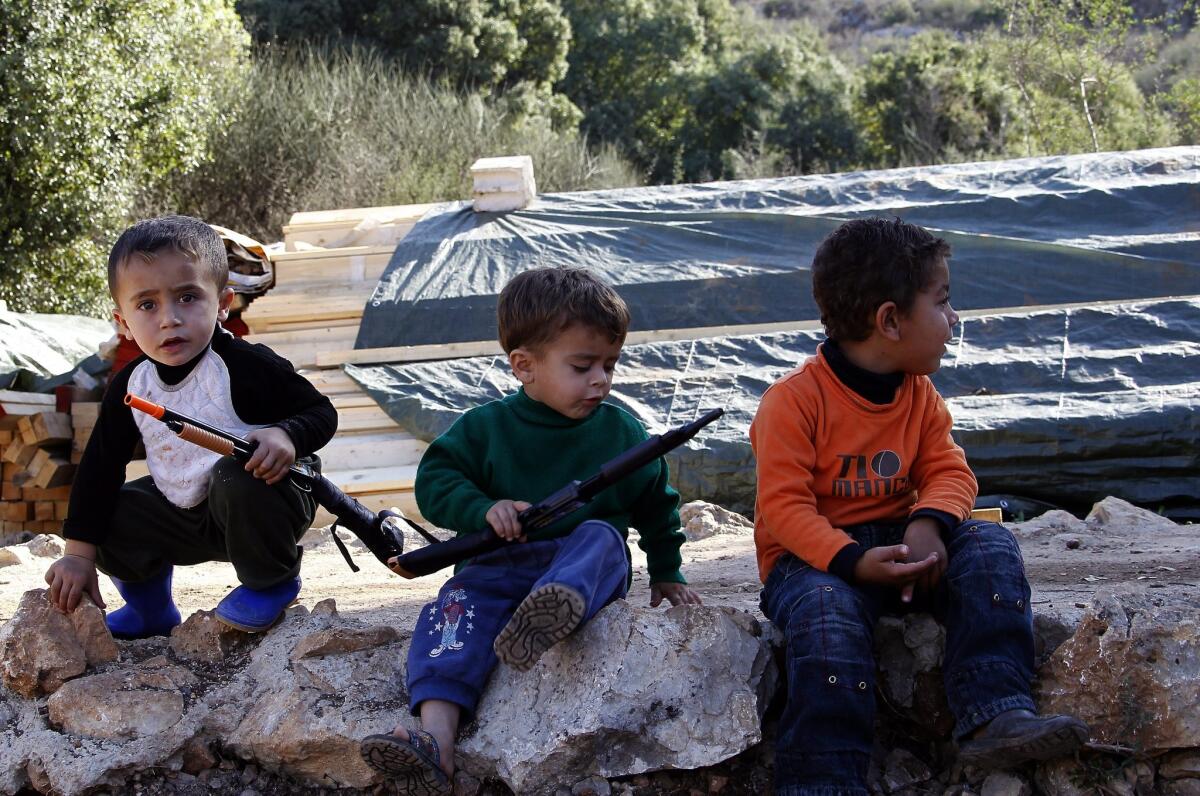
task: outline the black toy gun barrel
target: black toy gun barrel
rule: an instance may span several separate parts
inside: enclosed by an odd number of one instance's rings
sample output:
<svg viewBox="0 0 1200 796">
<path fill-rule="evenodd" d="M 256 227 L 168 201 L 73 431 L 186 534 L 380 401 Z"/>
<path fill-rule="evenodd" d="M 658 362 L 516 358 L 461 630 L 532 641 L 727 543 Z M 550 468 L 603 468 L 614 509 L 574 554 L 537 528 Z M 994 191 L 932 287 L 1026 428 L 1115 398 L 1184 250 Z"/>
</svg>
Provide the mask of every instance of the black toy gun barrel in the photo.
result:
<svg viewBox="0 0 1200 796">
<path fill-rule="evenodd" d="M 299 488 L 311 493 L 314 500 L 336 518 L 331 535 L 353 571 L 359 571 L 336 532 L 336 527 L 340 525 L 355 534 L 380 562 L 390 567 L 390 562 L 403 555 L 403 534 L 399 523 L 408 519 L 392 511 L 385 510 L 375 514 L 319 473 L 303 465 L 292 465 L 289 476 Z M 131 394 L 126 394 L 124 403 L 163 422 L 180 438 L 219 454 L 231 456 L 244 463 L 253 455 L 255 443 Z M 432 541 L 437 541 L 419 527 L 419 531 Z"/>
<path fill-rule="evenodd" d="M 602 465 L 598 473 L 582 482 L 574 481 L 520 514 L 518 518 L 525 532 L 544 528 L 588 503 L 602 490 L 628 476 L 694 437 L 702 428 L 719 418 L 724 410 L 717 407 L 692 422 L 651 437 Z M 489 527 L 479 532 L 462 536 L 414 550 L 399 557 L 391 566 L 394 571 L 406 577 L 418 577 L 500 548 L 507 543 Z"/>
</svg>

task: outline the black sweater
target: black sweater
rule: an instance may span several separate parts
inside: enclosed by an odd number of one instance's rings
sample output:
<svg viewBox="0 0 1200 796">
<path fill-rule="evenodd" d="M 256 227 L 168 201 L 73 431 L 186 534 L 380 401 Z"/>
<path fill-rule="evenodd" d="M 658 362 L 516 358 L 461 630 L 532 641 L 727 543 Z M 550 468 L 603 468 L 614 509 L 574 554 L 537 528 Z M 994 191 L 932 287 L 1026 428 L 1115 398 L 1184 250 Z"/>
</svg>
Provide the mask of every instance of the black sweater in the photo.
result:
<svg viewBox="0 0 1200 796">
<path fill-rule="evenodd" d="M 328 443 L 337 429 L 337 414 L 330 400 L 319 392 L 284 359 L 265 346 L 247 343 L 218 326 L 209 347 L 223 360 L 229 372 L 231 401 L 237 416 L 248 424 L 280 427 L 290 436 L 299 457 L 311 454 Z M 112 378 L 102 401 L 99 416 L 80 462 L 71 492 L 68 516 L 63 527 L 64 538 L 101 544 L 108 534 L 117 499 L 140 435 L 130 408 L 124 404 L 129 379 L 136 366 L 148 358 L 140 356 Z M 166 384 L 179 384 L 207 352 L 207 348 L 189 362 L 175 367 L 153 363 L 159 377 Z"/>
</svg>

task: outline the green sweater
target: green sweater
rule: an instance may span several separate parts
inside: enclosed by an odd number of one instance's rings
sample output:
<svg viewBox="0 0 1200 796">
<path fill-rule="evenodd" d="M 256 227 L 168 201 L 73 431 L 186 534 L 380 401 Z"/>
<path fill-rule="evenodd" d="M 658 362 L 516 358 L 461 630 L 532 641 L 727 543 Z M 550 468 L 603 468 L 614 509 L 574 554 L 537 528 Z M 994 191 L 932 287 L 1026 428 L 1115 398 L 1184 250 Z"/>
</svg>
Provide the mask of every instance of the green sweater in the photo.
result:
<svg viewBox="0 0 1200 796">
<path fill-rule="evenodd" d="M 581 420 L 570 419 L 526 395 L 523 388 L 507 397 L 468 411 L 430 445 L 419 464 L 414 491 L 422 515 L 433 524 L 465 535 L 487 528 L 485 514 L 496 501 L 506 499 L 535 503 L 574 480 L 583 480 L 599 472 L 599 466 L 649 437 L 635 417 L 614 405 L 601 403 L 592 414 Z M 610 523 L 627 539 L 630 525 L 640 530 L 639 546 L 646 552 L 651 582 L 686 582 L 680 572 L 682 535 L 678 511 L 679 495 L 669 484 L 667 463 L 660 458 L 606 489 L 580 509 L 530 536 L 530 540 L 563 537 L 585 520 L 598 519 Z"/>
</svg>

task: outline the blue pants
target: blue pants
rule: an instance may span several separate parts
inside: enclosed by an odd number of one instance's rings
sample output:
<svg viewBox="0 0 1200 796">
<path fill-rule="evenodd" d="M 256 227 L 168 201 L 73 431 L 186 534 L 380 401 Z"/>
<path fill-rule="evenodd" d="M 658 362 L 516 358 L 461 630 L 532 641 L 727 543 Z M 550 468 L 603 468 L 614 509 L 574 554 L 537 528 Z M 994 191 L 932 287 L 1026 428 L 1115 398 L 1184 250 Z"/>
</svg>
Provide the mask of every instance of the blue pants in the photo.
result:
<svg viewBox="0 0 1200 796">
<path fill-rule="evenodd" d="M 872 744 L 875 709 L 873 627 L 880 613 L 904 611 L 897 588 L 869 585 L 853 586 L 834 575 L 820 571 L 786 553 L 769 573 L 762 595 L 762 611 L 785 634 L 788 699 L 780 722 L 776 744 L 775 792 L 780 796 L 867 796 L 866 777 Z M 925 605 L 946 628 L 947 638 L 943 671 L 948 702 L 956 721 L 955 736 L 963 737 L 1004 711 L 1017 708 L 1035 709 L 1030 693 L 1034 657 L 1030 592 L 1019 548 L 1010 531 L 995 523 L 968 520 L 945 537 L 949 566 L 930 600 Z M 871 524 L 846 529 L 864 548 L 900 544 L 906 524 Z"/>
<path fill-rule="evenodd" d="M 444 584 L 435 602 L 425 604 L 416 625 L 408 656 L 407 679 L 411 708 L 417 715 L 420 703 L 429 699 L 447 700 L 462 707 L 464 724 L 472 716 L 486 682 L 498 661 L 491 646 L 522 600 L 535 589 L 555 582 L 576 589 L 586 600 L 585 623 L 603 607 L 627 594 L 630 563 L 627 542 L 612 525 L 595 519 L 581 523 L 570 535 L 555 539 L 509 544 L 494 552 L 476 558 Z"/>
</svg>

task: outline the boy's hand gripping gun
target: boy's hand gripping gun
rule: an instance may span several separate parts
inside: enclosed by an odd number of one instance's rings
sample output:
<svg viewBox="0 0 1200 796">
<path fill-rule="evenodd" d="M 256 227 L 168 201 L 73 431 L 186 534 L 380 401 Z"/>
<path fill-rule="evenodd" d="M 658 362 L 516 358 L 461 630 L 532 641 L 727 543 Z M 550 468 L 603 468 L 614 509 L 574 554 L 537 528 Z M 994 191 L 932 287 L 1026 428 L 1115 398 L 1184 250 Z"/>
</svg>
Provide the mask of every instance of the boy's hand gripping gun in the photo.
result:
<svg viewBox="0 0 1200 796">
<path fill-rule="evenodd" d="M 290 470 L 293 483 L 313 495 L 314 500 L 337 518 L 331 530 L 340 525 L 355 534 L 382 563 L 394 572 L 406 578 L 420 577 L 499 548 L 508 543 L 489 527 L 479 532 L 441 541 L 413 521 L 394 511 L 384 510 L 376 515 L 325 478 L 304 465 L 293 465 Z M 517 516 L 525 532 L 544 528 L 588 503 L 601 491 L 684 443 L 723 414 L 723 409 L 716 408 L 692 422 L 651 437 L 601 466 L 599 473 L 583 481 L 573 481 Z M 162 421 L 182 439 L 243 462 L 249 459 L 255 447 L 253 443 L 133 395 L 128 394 L 125 403 Z M 428 546 L 404 554 L 401 520 L 412 527 L 429 542 Z M 352 569 L 358 571 L 342 541 L 334 531 L 333 538 Z"/>
</svg>

